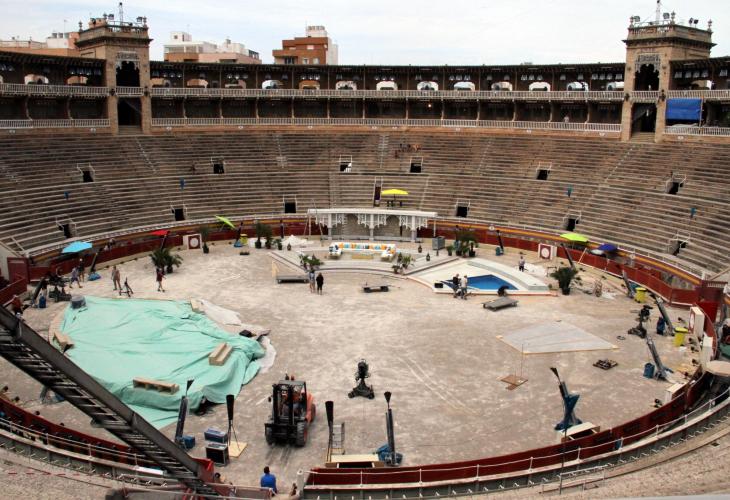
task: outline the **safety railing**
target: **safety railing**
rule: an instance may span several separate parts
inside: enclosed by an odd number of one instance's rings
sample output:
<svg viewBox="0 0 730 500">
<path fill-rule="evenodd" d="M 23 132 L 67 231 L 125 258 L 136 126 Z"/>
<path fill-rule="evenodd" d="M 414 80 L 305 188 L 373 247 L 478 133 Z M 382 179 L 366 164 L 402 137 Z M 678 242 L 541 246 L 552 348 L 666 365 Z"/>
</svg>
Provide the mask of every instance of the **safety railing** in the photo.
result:
<svg viewBox="0 0 730 500">
<path fill-rule="evenodd" d="M 620 133 L 622 124 L 549 122 L 472 120 L 408 119 L 350 118 L 152 118 L 152 126 L 160 127 L 213 126 L 281 125 L 291 125 L 320 126 L 341 125 L 383 127 L 444 127 L 457 128 L 464 127 L 498 129 L 546 130 L 596 132 L 603 132 Z"/>
<path fill-rule="evenodd" d="M 0 447 L 21 456 L 25 456 L 64 469 L 69 469 L 129 484 L 137 484 L 151 489 L 146 490 L 154 493 L 158 499 L 166 495 L 179 497 L 180 491 L 173 489 L 155 489 L 168 486 L 171 480 L 149 463 L 144 456 L 119 450 L 114 450 L 87 443 L 83 443 L 21 425 L 0 417 Z M 235 489 L 235 496 L 221 498 L 240 498 L 266 500 L 272 498 L 270 489 L 247 485 L 232 485 Z M 46 470 L 45 475 L 54 475 Z M 60 476 L 66 475 L 61 471 Z"/>
<path fill-rule="evenodd" d="M 445 464 L 439 468 L 375 469 L 348 472 L 334 470 L 330 472 L 324 469 L 310 470 L 303 497 L 308 498 L 324 495 L 326 491 L 361 489 L 366 490 L 391 490 L 394 497 L 427 496 L 430 487 L 449 488 L 449 495 L 466 494 L 463 484 L 482 492 L 532 486 L 539 482 L 558 481 L 562 473 L 595 469 L 600 466 L 617 465 L 663 451 L 713 427 L 719 422 L 726 420 L 730 411 L 729 389 L 724 392 L 695 409 L 668 422 L 592 446 L 580 447 L 567 447 L 563 453 L 543 455 L 520 455 L 520 459 L 452 467 Z"/>
<path fill-rule="evenodd" d="M 109 119 L 34 119 L 29 120 L 0 120 L 0 129 L 30 129 L 53 128 L 105 128 L 110 126 Z"/>
<path fill-rule="evenodd" d="M 714 127 L 682 126 L 672 126 L 666 128 L 664 133 L 669 135 L 696 136 L 707 136 L 730 137 L 730 127 Z"/>
<path fill-rule="evenodd" d="M 672 90 L 667 92 L 667 98 L 698 98 L 706 100 L 730 100 L 730 90 Z"/>
<path fill-rule="evenodd" d="M 16 84 L 8 83 L 6 84 L 0 84 L 0 95 L 19 95 L 42 96 L 65 96 L 104 97 L 108 95 L 109 91 L 108 87 L 99 87 L 76 85 L 53 85 L 31 84 Z"/>
<path fill-rule="evenodd" d="M 144 89 L 140 87 L 114 87 L 114 93 L 119 97 L 139 97 L 143 95 Z"/>
<path fill-rule="evenodd" d="M 367 90 L 333 90 L 263 89 L 221 88 L 184 88 L 156 87 L 149 90 L 152 97 L 277 97 L 362 98 L 432 99 L 462 100 L 466 99 L 505 100 L 582 100 L 621 101 L 624 97 L 624 93 L 620 91 L 552 91 L 548 92 L 532 91 L 428 91 L 406 90 L 389 91 Z"/>
<path fill-rule="evenodd" d="M 629 93 L 631 101 L 636 102 L 647 103 L 651 103 L 656 102 L 659 98 L 659 91 L 634 91 Z"/>
</svg>

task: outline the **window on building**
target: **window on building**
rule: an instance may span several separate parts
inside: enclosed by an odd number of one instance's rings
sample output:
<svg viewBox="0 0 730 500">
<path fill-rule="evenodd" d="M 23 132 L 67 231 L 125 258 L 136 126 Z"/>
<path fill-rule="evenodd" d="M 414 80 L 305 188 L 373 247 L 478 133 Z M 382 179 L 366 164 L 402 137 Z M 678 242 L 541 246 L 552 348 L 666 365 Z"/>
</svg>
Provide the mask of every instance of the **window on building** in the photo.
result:
<svg viewBox="0 0 730 500">
<path fill-rule="evenodd" d="M 284 57 L 284 64 L 296 64 L 296 57 Z"/>
<path fill-rule="evenodd" d="M 307 58 L 303 58 L 302 60 L 303 64 L 307 64 L 309 63 L 309 59 Z"/>
<path fill-rule="evenodd" d="M 312 44 L 308 45 L 307 46 L 307 50 L 314 50 L 314 45 L 310 45 Z"/>
<path fill-rule="evenodd" d="M 312 60 L 312 64 L 319 64 L 320 62 L 319 58 L 313 58 Z"/>
</svg>

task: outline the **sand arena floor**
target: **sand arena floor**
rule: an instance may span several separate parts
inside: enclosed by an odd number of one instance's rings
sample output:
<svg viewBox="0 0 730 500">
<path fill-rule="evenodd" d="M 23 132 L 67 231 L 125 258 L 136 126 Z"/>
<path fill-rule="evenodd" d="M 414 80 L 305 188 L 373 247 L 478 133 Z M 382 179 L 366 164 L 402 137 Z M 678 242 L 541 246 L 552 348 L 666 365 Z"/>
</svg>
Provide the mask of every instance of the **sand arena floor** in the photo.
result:
<svg viewBox="0 0 730 500">
<path fill-rule="evenodd" d="M 326 262 L 322 269 L 325 276 L 324 296 L 310 294 L 307 284 L 275 284 L 269 251 L 252 249 L 250 256 L 241 256 L 231 245 L 217 244 L 207 256 L 198 251 L 182 251 L 183 265 L 165 280 L 166 293 L 157 292 L 152 263 L 146 255 L 120 265 L 123 279 L 128 278 L 137 298 L 176 299 L 203 298 L 240 313 L 243 321 L 268 326 L 278 355 L 274 367 L 245 386 L 236 399 L 235 426 L 239 440 L 249 444 L 241 456 L 220 471 L 234 484 L 257 484 L 264 464 L 270 466 L 282 485 L 292 484 L 298 471 L 323 464 L 328 434 L 323 402 L 332 399 L 335 404 L 335 420 L 346 422 L 346 452 L 368 454 L 386 442 L 383 391 L 392 391 L 398 451 L 404 454 L 406 464 L 445 462 L 508 453 L 557 442 L 554 426 L 562 418 L 562 403 L 550 366 L 558 367 L 570 390 L 581 395 L 576 414 L 582 419 L 607 428 L 650 411 L 655 398 L 663 399 L 669 383 L 643 378 L 643 366 L 651 358 L 643 340 L 625 333 L 634 324 L 638 305 L 618 292 L 614 299 L 599 298 L 576 291 L 571 296 L 521 297 L 519 306 L 494 313 L 481 308 L 482 297 L 464 301 L 437 294 L 418 282 L 384 274 L 382 281 L 392 284 L 390 293 L 363 294 L 360 284 L 381 280 L 363 271 L 328 271 Z M 318 415 L 305 448 L 280 445 L 269 448 L 264 439 L 264 423 L 270 411 L 271 385 L 288 372 L 306 381 L 318 404 Z M 521 355 L 496 337 L 531 325 L 564 320 L 618 346 L 616 350 L 532 355 L 522 359 L 525 384 L 510 392 L 499 379 L 520 369 Z M 89 418 L 68 404 L 42 405 L 37 401 L 40 385 L 6 362 L 0 360 L 0 373 L 26 407 L 52 420 L 109 438 L 105 431 L 90 427 Z M 191 454 L 204 457 L 203 430 L 211 426 L 225 428 L 227 421 L 225 404 L 202 417 L 188 416 L 185 433 L 195 435 L 198 443 Z M 357 363 L 363 357 L 369 362 L 376 399 L 349 399 Z M 666 365 L 679 370 L 689 364 L 690 353 L 680 353 L 668 337 L 655 340 Z M 47 310 L 27 310 L 26 320 L 45 335 L 51 320 L 66 304 L 51 304 Z M 113 296 L 109 269 L 99 269 L 103 279 L 84 284 L 83 294 L 107 297 Z M 606 357 L 620 364 L 609 372 L 596 368 L 591 364 Z M 517 266 L 518 251 L 510 249 L 498 262 Z M 479 256 L 495 260 L 493 248 L 481 246 Z M 604 291 L 620 286 L 617 280 L 607 279 Z M 601 275 L 586 268 L 585 281 Z M 527 262 L 541 264 L 535 254 L 527 254 Z M 687 316 L 684 310 L 670 310 L 672 317 Z M 162 430 L 170 437 L 175 433 L 173 424 Z M 651 326 L 658 316 L 656 308 L 652 312 Z"/>
</svg>

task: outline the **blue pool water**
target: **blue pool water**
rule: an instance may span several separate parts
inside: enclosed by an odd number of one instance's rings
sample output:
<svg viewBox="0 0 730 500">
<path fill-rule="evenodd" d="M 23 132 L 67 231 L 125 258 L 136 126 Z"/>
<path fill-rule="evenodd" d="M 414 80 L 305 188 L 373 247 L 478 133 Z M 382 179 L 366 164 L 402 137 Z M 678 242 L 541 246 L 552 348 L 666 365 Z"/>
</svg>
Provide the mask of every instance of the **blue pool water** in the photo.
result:
<svg viewBox="0 0 730 500">
<path fill-rule="evenodd" d="M 475 288 L 481 290 L 498 290 L 500 287 L 505 286 L 507 290 L 516 290 L 517 288 L 510 283 L 494 275 L 488 274 L 490 275 L 472 276 L 468 276 L 468 282 L 469 288 Z M 448 286 L 453 289 L 452 281 L 443 281 Z"/>
</svg>

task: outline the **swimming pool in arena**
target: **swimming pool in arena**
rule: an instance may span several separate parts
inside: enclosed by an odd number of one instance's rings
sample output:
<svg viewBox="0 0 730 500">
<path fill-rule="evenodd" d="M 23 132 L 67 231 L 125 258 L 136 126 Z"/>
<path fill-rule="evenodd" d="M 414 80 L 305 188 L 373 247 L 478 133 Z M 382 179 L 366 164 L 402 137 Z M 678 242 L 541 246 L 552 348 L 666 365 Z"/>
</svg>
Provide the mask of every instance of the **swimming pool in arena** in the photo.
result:
<svg viewBox="0 0 730 500">
<path fill-rule="evenodd" d="M 411 275 L 410 277 L 430 286 L 436 293 L 452 293 L 452 277 L 457 274 L 468 277 L 469 289 L 471 293 L 478 294 L 495 295 L 501 286 L 506 286 L 512 295 L 544 295 L 550 293 L 548 285 L 537 277 L 525 272 L 520 272 L 517 268 L 497 262 L 481 258 L 460 259 L 442 264 Z"/>
<path fill-rule="evenodd" d="M 517 288 L 511 283 L 499 277 L 492 274 L 486 274 L 488 275 L 472 276 L 468 276 L 468 285 L 469 289 L 476 289 L 486 291 L 496 291 L 503 286 L 508 290 L 517 290 Z M 442 282 L 453 289 L 452 281 L 446 280 Z"/>
</svg>

